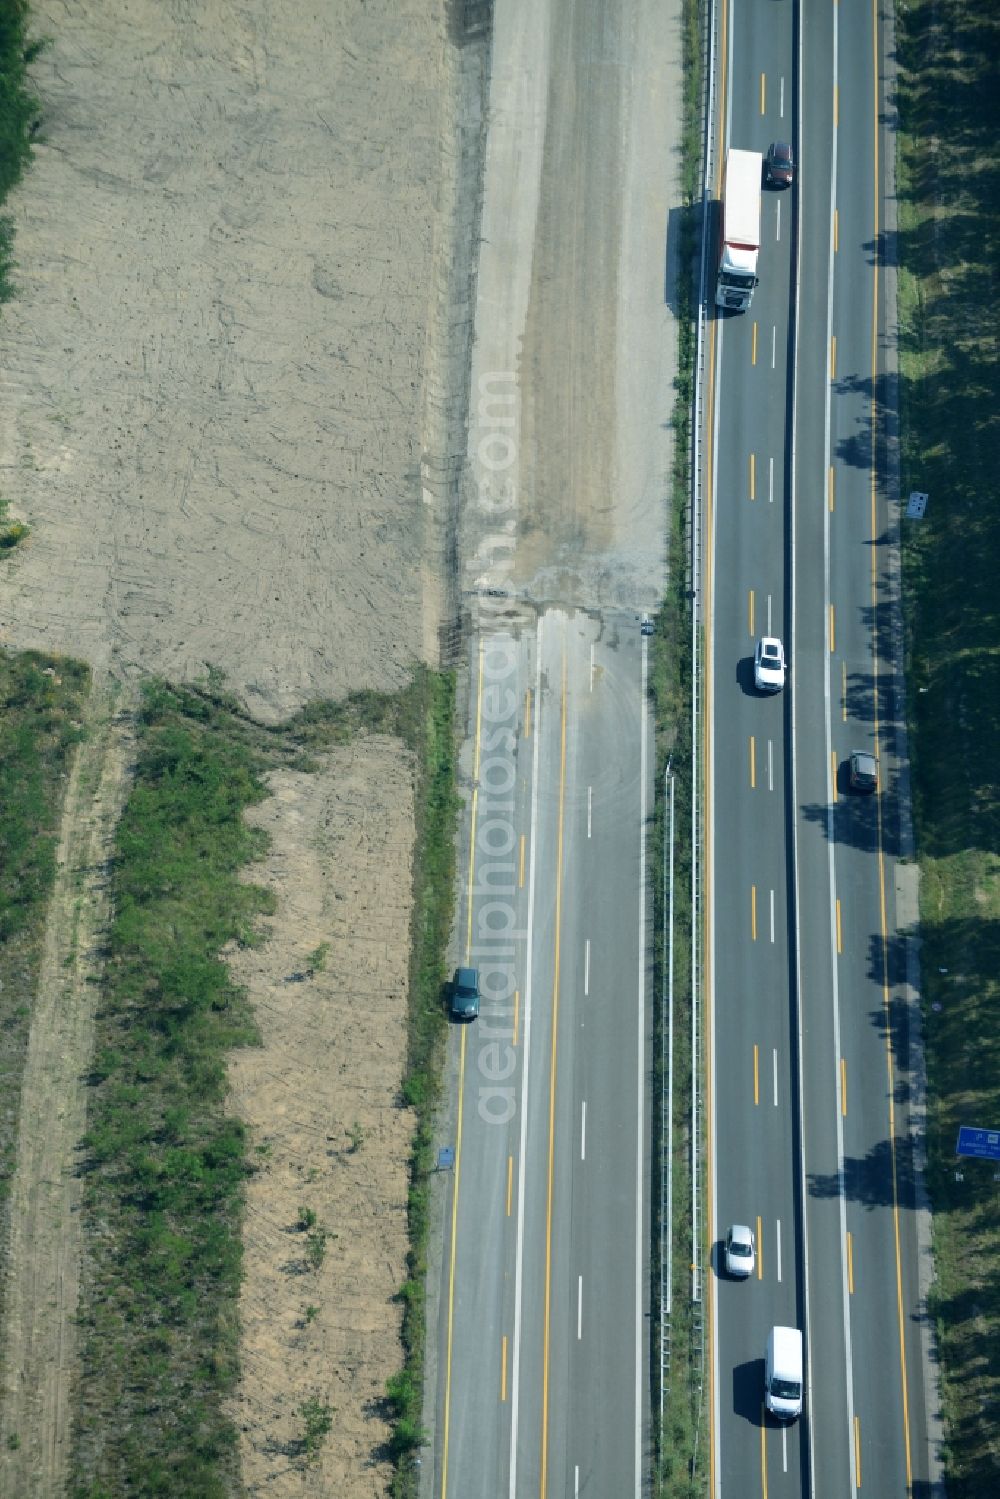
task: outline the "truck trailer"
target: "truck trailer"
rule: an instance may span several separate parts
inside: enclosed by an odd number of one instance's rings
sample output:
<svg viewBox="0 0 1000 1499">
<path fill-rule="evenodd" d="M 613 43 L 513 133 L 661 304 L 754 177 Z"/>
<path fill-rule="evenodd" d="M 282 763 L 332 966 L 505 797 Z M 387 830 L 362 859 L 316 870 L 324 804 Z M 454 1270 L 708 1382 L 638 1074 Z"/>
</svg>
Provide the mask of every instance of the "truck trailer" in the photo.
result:
<svg viewBox="0 0 1000 1499">
<path fill-rule="evenodd" d="M 763 153 L 730 148 L 727 157 L 721 202 L 720 247 L 716 302 L 719 307 L 742 312 L 750 307 L 753 290 L 758 283 L 757 264 L 760 241 L 761 197 Z"/>
</svg>

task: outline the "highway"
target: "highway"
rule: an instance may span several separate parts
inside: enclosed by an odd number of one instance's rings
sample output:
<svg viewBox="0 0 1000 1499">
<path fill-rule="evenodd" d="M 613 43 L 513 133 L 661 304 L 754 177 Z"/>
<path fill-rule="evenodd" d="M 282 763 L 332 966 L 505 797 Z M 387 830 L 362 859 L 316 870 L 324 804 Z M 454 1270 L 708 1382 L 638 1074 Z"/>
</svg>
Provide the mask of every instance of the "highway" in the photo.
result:
<svg viewBox="0 0 1000 1499">
<path fill-rule="evenodd" d="M 643 1495 L 649 1478 L 649 1241 L 650 897 L 645 862 L 654 762 L 647 690 L 648 645 L 639 620 L 663 596 L 675 331 L 664 298 L 664 247 L 677 195 L 670 152 L 680 88 L 679 58 L 656 1 L 508 0 L 495 9 L 460 555 L 470 648 L 459 689 L 468 729 L 459 772 L 464 801 L 455 961 L 478 965 L 484 995 L 479 1020 L 452 1028 L 446 1135 L 454 1151 L 454 1168 L 439 1177 L 443 1252 L 431 1285 L 428 1426 L 433 1440 L 422 1464 L 422 1493 L 440 1499 L 568 1499 Z"/>
<path fill-rule="evenodd" d="M 728 143 L 762 151 L 776 138 L 794 142 L 799 173 L 792 191 L 764 193 L 760 283 L 749 312 L 712 321 L 710 403 L 715 415 L 709 498 L 709 779 L 714 1208 L 717 1241 L 732 1221 L 750 1223 L 758 1237 L 758 1264 L 752 1282 L 714 1281 L 714 1493 L 841 1496 L 929 1494 L 932 1475 L 917 1267 L 921 1249 L 911 1149 L 906 1002 L 895 901 L 899 830 L 896 702 L 902 699 L 890 642 L 890 538 L 884 412 L 887 297 L 879 255 L 885 157 L 881 22 L 873 7 L 797 8 L 738 3 L 725 13 L 719 70 Z M 775 1324 L 799 1325 L 806 1334 L 807 1384 L 803 1419 L 783 1427 L 763 1412 L 763 1358 L 768 1329 Z M 754 693 L 751 660 L 756 635 L 781 635 L 791 664 L 786 692 L 770 699 Z M 861 798 L 846 786 L 846 760 L 855 748 L 879 755 L 880 794 Z"/>
<path fill-rule="evenodd" d="M 649 644 L 638 622 L 663 594 L 674 345 L 664 274 L 675 206 L 680 43 L 654 0 L 507 0 L 495 13 L 459 554 L 469 647 L 459 686 L 467 730 L 459 771 L 464 800 L 455 960 L 481 969 L 481 1017 L 452 1030 L 442 1132 L 452 1152 L 435 1186 L 440 1248 L 431 1271 L 423 1499 L 640 1499 L 649 1489 L 650 897 L 647 845 L 654 757 L 647 696 Z M 760 281 L 749 313 L 709 319 L 704 400 L 708 460 L 703 490 L 706 1081 L 711 1246 L 707 1429 L 714 1496 L 926 1496 L 937 1482 L 918 1267 L 926 1252 L 926 1221 L 915 1208 L 909 991 L 901 926 L 904 748 L 891 626 L 893 514 L 884 395 L 890 337 L 881 212 L 887 182 L 883 22 L 871 6 L 812 9 L 753 0 L 720 10 L 714 153 L 792 140 L 799 168 L 793 189 L 764 193 Z M 773 1324 L 798 1325 L 806 1337 L 804 1417 L 783 1427 L 763 1414 L 763 1349 Z M 791 665 L 785 693 L 766 698 L 753 691 L 753 642 L 764 632 L 783 637 Z M 754 1227 L 758 1261 L 749 1284 L 722 1275 L 721 1241 L 733 1221 Z M 854 748 L 879 755 L 880 792 L 866 799 L 848 791 L 843 763 Z"/>
<path fill-rule="evenodd" d="M 633 615 L 597 624 L 587 614 L 548 610 L 532 635 L 485 634 L 475 682 L 475 802 L 471 813 L 466 953 L 479 970 L 485 1001 L 479 1022 L 461 1029 L 458 1072 L 460 1157 L 452 1202 L 456 1275 L 444 1319 L 448 1331 L 447 1490 L 460 1494 L 638 1493 L 646 1421 L 647 1055 L 644 829 L 649 797 L 650 733 L 643 689 L 646 647 Z"/>
</svg>

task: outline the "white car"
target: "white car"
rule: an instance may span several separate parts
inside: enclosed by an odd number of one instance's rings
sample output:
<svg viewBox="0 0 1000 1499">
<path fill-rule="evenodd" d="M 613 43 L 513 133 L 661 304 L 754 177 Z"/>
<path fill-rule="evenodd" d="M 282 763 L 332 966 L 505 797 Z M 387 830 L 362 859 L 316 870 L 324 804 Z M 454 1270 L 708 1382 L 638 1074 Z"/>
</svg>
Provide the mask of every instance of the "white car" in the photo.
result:
<svg viewBox="0 0 1000 1499">
<path fill-rule="evenodd" d="M 786 665 L 784 652 L 781 640 L 775 637 L 762 637 L 757 643 L 754 660 L 754 680 L 756 688 L 760 691 L 772 693 L 781 691 L 785 683 Z"/>
<path fill-rule="evenodd" d="M 754 1237 L 749 1226 L 736 1224 L 730 1227 L 727 1232 L 725 1250 L 725 1268 L 729 1276 L 742 1279 L 750 1277 L 754 1271 L 755 1255 Z"/>
</svg>

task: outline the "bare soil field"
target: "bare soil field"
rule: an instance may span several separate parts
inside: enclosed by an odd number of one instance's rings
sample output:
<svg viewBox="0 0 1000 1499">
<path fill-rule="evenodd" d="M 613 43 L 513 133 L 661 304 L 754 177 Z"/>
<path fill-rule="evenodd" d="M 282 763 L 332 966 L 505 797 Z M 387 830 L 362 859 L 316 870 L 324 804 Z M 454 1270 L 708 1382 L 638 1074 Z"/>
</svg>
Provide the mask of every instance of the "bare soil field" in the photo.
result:
<svg viewBox="0 0 1000 1499">
<path fill-rule="evenodd" d="M 32 166 L 14 197 L 18 298 L 4 310 L 0 343 L 0 484 L 33 535 L 4 581 L 0 622 L 4 643 L 71 652 L 122 677 L 150 671 L 185 680 L 219 667 L 257 716 L 280 718 L 311 696 L 401 685 L 426 636 L 419 564 L 425 523 L 420 487 L 423 370 L 447 87 L 444 0 L 340 0 L 317 7 L 266 0 L 208 0 L 204 5 L 38 0 L 34 28 L 53 39 L 33 71 L 43 113 Z"/>
<path fill-rule="evenodd" d="M 248 1494 L 383 1495 L 391 1472 L 383 1449 L 390 1433 L 383 1408 L 386 1376 L 399 1365 L 400 1307 L 393 1301 L 405 1277 L 407 1162 L 413 1120 L 398 1100 L 405 1047 L 413 786 L 395 740 L 378 739 L 336 751 L 320 774 L 274 773 L 273 796 L 250 817 L 272 837 L 269 859 L 248 869 L 246 878 L 274 889 L 279 904 L 263 948 L 232 955 L 231 970 L 250 995 L 264 1045 L 239 1054 L 231 1067 L 235 1104 L 251 1131 L 258 1170 L 247 1188 L 244 1285 L 241 1299 L 242 1375 L 235 1417 L 240 1433 L 243 1472 Z M 302 1462 L 303 1407 L 310 1399 L 330 1408 L 332 1427 L 314 1463 Z"/>
<path fill-rule="evenodd" d="M 421 480 L 429 408 L 447 400 L 447 372 L 428 370 L 451 265 L 454 83 L 447 0 L 330 0 L 317 8 L 279 0 L 36 0 L 33 33 L 51 38 L 32 75 L 42 108 L 32 167 L 8 205 L 16 223 L 17 298 L 0 312 L 0 490 L 32 532 L 0 576 L 0 644 L 70 653 L 126 687 L 149 672 L 184 681 L 217 671 L 259 720 L 278 722 L 308 699 L 403 685 L 417 657 L 435 664 L 443 603 L 443 522 Z M 234 1097 L 266 1150 L 249 1193 L 240 1428 L 249 1491 L 383 1495 L 387 1484 L 381 1393 L 401 1359 L 393 1294 L 404 1276 L 408 1119 L 395 1102 L 404 1059 L 412 804 L 410 758 L 398 742 L 370 740 L 336 755 L 321 776 L 277 776 L 274 800 L 258 812 L 276 840 L 268 872 L 279 897 L 269 945 L 245 969 L 265 1040 L 264 1051 L 235 1060 Z M 23 1327 L 47 1306 L 47 1336 L 59 1352 L 54 1384 L 38 1359 L 17 1367 L 18 1410 L 42 1414 L 32 1441 L 53 1458 L 32 1493 L 63 1492 L 76 1272 L 56 1231 L 51 1249 L 65 1292 L 28 1273 L 23 1235 L 10 1266 Z M 88 1021 L 82 1012 L 74 1046 L 61 1055 L 67 1127 L 80 1125 Z M 309 1397 L 330 1402 L 333 1426 L 315 1466 L 302 1466 L 300 1404 Z M 46 1172 L 69 1169 L 39 1152 L 27 1115 L 20 1159 L 38 1168 L 19 1188 L 30 1202 Z M 305 1270 L 298 1208 L 309 1207 L 328 1234 L 320 1267 Z M 85 797 L 68 798 L 63 845 L 75 848 L 91 811 Z M 289 983 L 320 943 L 331 944 L 325 970 Z M 59 1178 L 57 1224 L 73 1191 Z"/>
</svg>

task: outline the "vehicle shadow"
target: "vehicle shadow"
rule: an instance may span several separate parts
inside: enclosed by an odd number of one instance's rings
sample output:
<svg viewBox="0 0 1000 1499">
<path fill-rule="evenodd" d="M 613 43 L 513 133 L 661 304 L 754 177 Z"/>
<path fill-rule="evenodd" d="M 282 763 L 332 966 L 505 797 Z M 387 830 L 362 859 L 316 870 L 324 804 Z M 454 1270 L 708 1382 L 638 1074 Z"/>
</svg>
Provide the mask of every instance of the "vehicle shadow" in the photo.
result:
<svg viewBox="0 0 1000 1499">
<path fill-rule="evenodd" d="M 736 671 L 737 684 L 745 695 L 752 697 L 765 696 L 758 691 L 755 685 L 754 674 L 754 659 L 752 655 L 741 659 L 737 662 Z"/>
<path fill-rule="evenodd" d="M 758 1358 L 734 1366 L 732 1376 L 732 1398 L 734 1414 L 755 1426 L 759 1426 L 763 1419 L 763 1408 L 762 1395 L 764 1379 L 764 1358 Z"/>
</svg>

